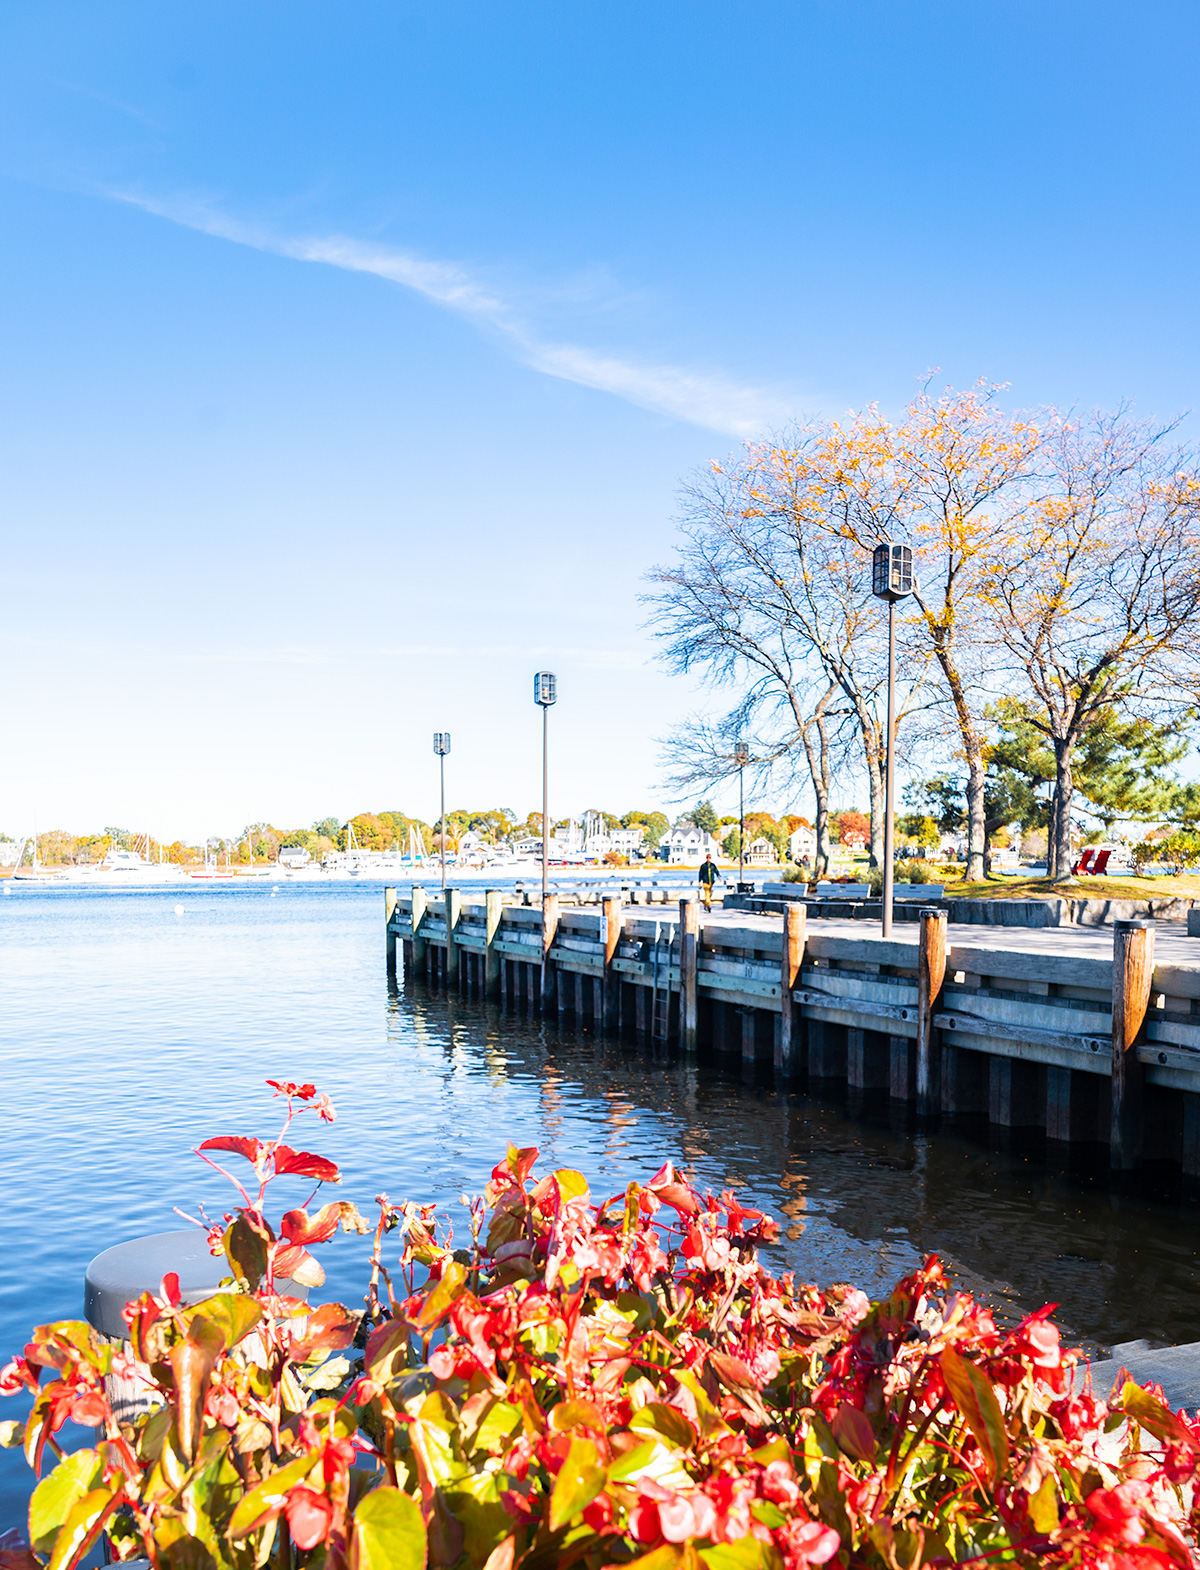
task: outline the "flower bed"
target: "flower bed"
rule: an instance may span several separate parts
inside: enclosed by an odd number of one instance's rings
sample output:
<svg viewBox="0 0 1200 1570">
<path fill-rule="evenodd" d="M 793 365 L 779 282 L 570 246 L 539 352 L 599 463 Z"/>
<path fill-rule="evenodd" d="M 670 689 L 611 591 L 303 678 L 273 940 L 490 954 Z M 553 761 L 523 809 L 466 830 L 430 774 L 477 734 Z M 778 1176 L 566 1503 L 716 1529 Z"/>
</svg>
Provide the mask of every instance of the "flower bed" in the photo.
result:
<svg viewBox="0 0 1200 1570">
<path fill-rule="evenodd" d="M 290 1290 L 324 1280 L 311 1247 L 369 1223 L 345 1200 L 287 1211 L 274 1228 L 265 1216 L 269 1186 L 282 1175 L 337 1182 L 333 1163 L 285 1142 L 298 1112 L 334 1113 L 311 1085 L 273 1084 L 288 1110 L 276 1140 L 218 1136 L 198 1148 L 206 1161 L 235 1157 L 254 1172 L 248 1186 L 226 1171 L 241 1201 L 210 1233 L 210 1246 L 229 1260 L 228 1287 L 199 1305 L 183 1306 L 174 1277 L 127 1309 L 130 1348 L 122 1350 L 77 1321 L 44 1326 L 0 1374 L 0 1391 L 34 1395 L 30 1418 L 3 1426 L 41 1476 L 29 1506 L 29 1546 L 0 1547 L 0 1570 L 70 1570 L 105 1533 L 117 1558 L 148 1557 L 157 1570 L 419 1569 L 423 1565 L 501 1570 L 623 1566 L 652 1570 L 791 1570 L 810 1565 L 906 1567 L 997 1563 L 1135 1570 L 1197 1564 L 1194 1497 L 1200 1426 L 1128 1380 L 1108 1406 L 1092 1396 L 1077 1353 L 1064 1351 L 1047 1308 L 1005 1333 L 970 1296 L 950 1290 L 933 1258 L 876 1305 L 848 1286 L 823 1290 L 769 1274 L 756 1254 L 777 1228 L 729 1193 L 702 1196 L 670 1166 L 597 1205 L 578 1171 L 535 1175 L 536 1150 L 511 1148 L 470 1210 L 470 1247 L 439 1241 L 431 1208 L 380 1198 L 365 1313 L 330 1303 L 311 1312 Z M 108 1374 L 142 1378 L 156 1405 L 132 1425 L 118 1426 L 104 1392 Z M 95 1445 L 66 1454 L 58 1437 L 67 1421 L 97 1429 Z"/>
</svg>

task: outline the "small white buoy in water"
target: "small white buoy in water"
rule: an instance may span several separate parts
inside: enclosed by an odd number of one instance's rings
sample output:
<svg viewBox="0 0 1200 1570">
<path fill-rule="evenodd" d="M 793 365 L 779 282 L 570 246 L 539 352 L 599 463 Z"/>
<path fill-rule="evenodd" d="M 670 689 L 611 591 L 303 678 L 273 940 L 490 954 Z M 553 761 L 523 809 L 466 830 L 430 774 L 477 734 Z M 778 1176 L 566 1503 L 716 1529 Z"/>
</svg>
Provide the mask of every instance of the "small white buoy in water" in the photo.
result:
<svg viewBox="0 0 1200 1570">
<path fill-rule="evenodd" d="M 185 907 L 181 904 L 177 904 L 174 908 L 174 913 L 178 916 L 183 916 Z"/>
<path fill-rule="evenodd" d="M 271 890 L 271 897 L 277 897 L 277 890 Z"/>
<path fill-rule="evenodd" d="M 11 896 L 12 892 L 11 886 L 6 882 L 4 889 L 4 894 L 7 896 Z"/>
</svg>

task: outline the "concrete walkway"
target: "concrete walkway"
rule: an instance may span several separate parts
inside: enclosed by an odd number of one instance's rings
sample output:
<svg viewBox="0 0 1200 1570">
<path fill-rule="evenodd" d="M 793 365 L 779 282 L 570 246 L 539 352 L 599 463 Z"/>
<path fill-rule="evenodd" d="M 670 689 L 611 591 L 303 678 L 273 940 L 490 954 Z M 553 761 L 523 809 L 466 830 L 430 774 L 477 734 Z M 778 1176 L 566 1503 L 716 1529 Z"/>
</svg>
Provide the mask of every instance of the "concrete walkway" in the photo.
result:
<svg viewBox="0 0 1200 1570">
<path fill-rule="evenodd" d="M 1091 1364 L 1093 1387 L 1098 1395 L 1107 1398 L 1111 1392 L 1119 1371 L 1123 1366 L 1135 1381 L 1142 1386 L 1152 1383 L 1161 1385 L 1171 1408 L 1193 1412 L 1200 1408 L 1200 1343 L 1192 1343 L 1151 1350 L 1145 1339 L 1113 1346 L 1111 1360 Z"/>
<path fill-rule="evenodd" d="M 1078 958 L 1111 959 L 1113 943 L 1112 927 L 1069 926 L 1038 928 L 991 926 L 969 923 L 949 923 L 946 940 L 950 946 L 987 950 L 1048 953 Z M 1200 965 L 1200 938 L 1188 938 L 1185 922 L 1156 922 L 1155 953 L 1156 962 L 1179 965 Z M 852 938 L 872 938 L 881 935 L 878 921 L 815 917 L 810 910 L 808 916 L 809 929 L 815 934 Z M 705 926 L 726 924 L 744 928 L 758 926 L 767 931 L 778 931 L 782 917 L 716 908 L 700 918 Z M 916 947 L 920 935 L 918 922 L 894 923 L 891 940 Z"/>
</svg>

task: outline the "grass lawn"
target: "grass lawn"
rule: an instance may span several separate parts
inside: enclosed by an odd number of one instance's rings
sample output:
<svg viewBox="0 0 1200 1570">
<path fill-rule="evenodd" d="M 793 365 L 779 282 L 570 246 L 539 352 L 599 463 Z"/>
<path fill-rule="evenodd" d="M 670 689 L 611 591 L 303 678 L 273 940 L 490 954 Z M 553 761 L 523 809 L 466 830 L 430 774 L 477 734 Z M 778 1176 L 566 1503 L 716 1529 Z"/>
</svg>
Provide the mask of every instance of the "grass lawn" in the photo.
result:
<svg viewBox="0 0 1200 1570">
<path fill-rule="evenodd" d="M 1094 898 L 1099 899 L 1137 899 L 1179 897 L 1200 898 L 1200 875 L 1151 877 L 1125 876 L 1077 877 L 1063 883 L 1056 883 L 1045 877 L 1034 878 L 1004 877 L 981 882 L 947 881 L 944 891 L 947 897 L 1028 899 L 1042 897 Z"/>
</svg>

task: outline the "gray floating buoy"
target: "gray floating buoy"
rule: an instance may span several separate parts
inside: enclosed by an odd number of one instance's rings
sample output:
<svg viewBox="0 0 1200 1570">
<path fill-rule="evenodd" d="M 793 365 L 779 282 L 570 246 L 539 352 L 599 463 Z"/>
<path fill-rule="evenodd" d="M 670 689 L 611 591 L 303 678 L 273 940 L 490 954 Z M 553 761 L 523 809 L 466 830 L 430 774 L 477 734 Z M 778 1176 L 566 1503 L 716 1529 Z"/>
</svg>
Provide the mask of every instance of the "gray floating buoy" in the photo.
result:
<svg viewBox="0 0 1200 1570">
<path fill-rule="evenodd" d="M 217 1291 L 223 1277 L 229 1275 L 229 1266 L 224 1254 L 215 1258 L 209 1251 L 205 1232 L 196 1227 L 145 1236 L 108 1248 L 94 1258 L 86 1269 L 84 1315 L 92 1326 L 106 1336 L 124 1341 L 128 1329 L 122 1316 L 122 1308 L 148 1290 L 158 1295 L 163 1276 L 172 1272 L 178 1275 L 182 1300 L 189 1304 L 201 1301 Z"/>
</svg>

